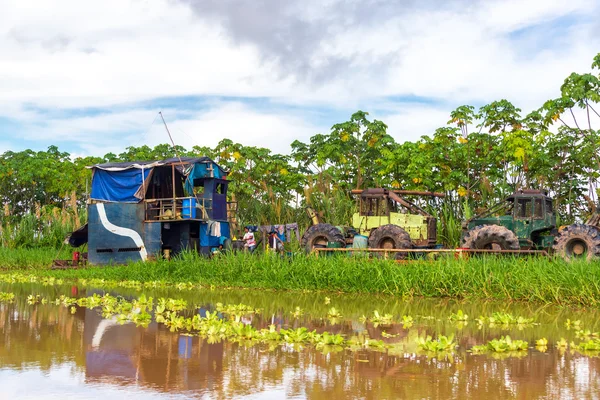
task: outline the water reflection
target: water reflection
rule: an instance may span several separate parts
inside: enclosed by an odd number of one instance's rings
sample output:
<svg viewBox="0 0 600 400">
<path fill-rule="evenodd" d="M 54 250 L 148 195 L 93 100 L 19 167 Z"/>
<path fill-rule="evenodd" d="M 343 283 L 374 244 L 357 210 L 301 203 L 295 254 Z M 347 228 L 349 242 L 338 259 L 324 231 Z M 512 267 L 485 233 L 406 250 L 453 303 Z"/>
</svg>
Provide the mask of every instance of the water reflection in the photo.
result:
<svg viewBox="0 0 600 400">
<path fill-rule="evenodd" d="M 124 396 L 203 396 L 226 399 L 245 396 L 281 398 L 294 397 L 317 399 L 357 398 L 371 399 L 402 398 L 596 398 L 600 396 L 599 359 L 559 351 L 551 346 L 545 354 L 532 349 L 523 356 L 503 359 L 468 354 L 463 350 L 503 332 L 487 328 L 480 330 L 472 323 L 460 328 L 439 318 L 405 329 L 400 325 L 389 326 L 385 331 L 397 337 L 382 336 L 383 330 L 370 323 L 361 323 L 356 319 L 345 319 L 333 326 L 324 319 L 312 319 L 307 315 L 298 320 L 282 310 L 275 310 L 245 321 L 259 328 L 274 324 L 281 328 L 301 326 L 348 335 L 361 335 L 403 344 L 387 352 L 365 351 L 320 352 L 310 348 L 302 349 L 289 345 L 269 349 L 267 345 L 224 342 L 210 343 L 202 339 L 171 332 L 162 325 L 151 323 L 147 329 L 104 319 L 95 311 L 78 308 L 73 315 L 68 308 L 45 305 L 28 306 L 23 300 L 13 304 L 0 304 L 0 377 L 9 393 L 12 386 L 35 394 L 31 379 L 40 380 L 46 387 L 45 394 L 60 395 L 75 389 L 85 397 L 106 397 L 99 387 L 117 391 Z M 461 349 L 457 353 L 436 358 L 417 354 L 415 340 L 420 335 L 454 332 Z M 568 333 L 559 331 L 556 324 L 545 323 L 522 331 L 504 332 L 531 342 L 542 336 L 550 338 Z M 59 383 L 60 376 L 70 376 L 69 390 Z M 215 309 L 213 303 L 206 301 L 199 311 Z"/>
</svg>

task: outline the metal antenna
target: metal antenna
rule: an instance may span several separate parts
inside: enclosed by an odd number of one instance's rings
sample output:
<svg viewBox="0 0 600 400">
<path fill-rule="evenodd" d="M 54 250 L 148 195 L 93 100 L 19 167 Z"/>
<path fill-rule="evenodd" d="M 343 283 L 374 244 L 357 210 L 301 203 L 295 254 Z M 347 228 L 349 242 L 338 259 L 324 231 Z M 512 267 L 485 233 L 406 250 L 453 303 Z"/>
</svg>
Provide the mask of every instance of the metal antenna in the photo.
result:
<svg viewBox="0 0 600 400">
<path fill-rule="evenodd" d="M 174 148 L 175 154 L 176 154 L 178 158 L 180 158 L 177 151 L 175 147 L 175 144 L 171 134 L 169 130 L 165 120 L 162 114 L 162 111 L 159 111 L 159 115 L 160 115 L 164 125 L 169 137 L 172 144 Z M 181 163 L 181 160 L 180 161 Z"/>
<path fill-rule="evenodd" d="M 162 114 L 162 111 L 159 111 L 159 115 L 160 115 L 166 130 L 173 146 L 173 149 L 181 167 L 183 172 L 182 173 L 185 177 L 185 170 L 184 166 L 173 139 L 165 120 Z M 173 188 L 173 197 L 175 200 L 175 193 L 176 195 L 175 188 L 175 168 L 174 165 L 172 170 Z M 190 177 L 186 177 L 186 181 L 188 178 Z"/>
<path fill-rule="evenodd" d="M 171 142 L 173 146 L 173 149 L 177 158 L 179 159 L 180 164 L 183 164 L 180 156 L 178 152 L 175 144 L 162 113 L 162 111 L 159 111 L 159 115 L 160 115 L 164 125 L 169 137 Z"/>
</svg>

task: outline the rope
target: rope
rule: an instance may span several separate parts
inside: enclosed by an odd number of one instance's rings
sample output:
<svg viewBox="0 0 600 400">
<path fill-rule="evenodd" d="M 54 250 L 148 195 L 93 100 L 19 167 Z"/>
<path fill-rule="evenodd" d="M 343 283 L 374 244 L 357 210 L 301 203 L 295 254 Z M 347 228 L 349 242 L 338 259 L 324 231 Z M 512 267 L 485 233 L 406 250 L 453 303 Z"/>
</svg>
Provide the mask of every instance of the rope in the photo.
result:
<svg viewBox="0 0 600 400">
<path fill-rule="evenodd" d="M 57 260 L 65 244 L 65 241 L 63 241 L 59 250 L 55 257 L 55 260 Z"/>
</svg>

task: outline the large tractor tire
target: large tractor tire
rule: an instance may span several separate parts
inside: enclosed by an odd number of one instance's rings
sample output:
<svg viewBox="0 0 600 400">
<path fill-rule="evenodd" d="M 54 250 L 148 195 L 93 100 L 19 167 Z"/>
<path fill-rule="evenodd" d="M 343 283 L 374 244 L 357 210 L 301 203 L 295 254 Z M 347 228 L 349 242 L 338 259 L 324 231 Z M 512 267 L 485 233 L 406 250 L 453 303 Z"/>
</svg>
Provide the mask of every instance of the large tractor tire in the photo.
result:
<svg viewBox="0 0 600 400">
<path fill-rule="evenodd" d="M 341 244 L 341 247 L 345 247 L 345 240 L 341 231 L 333 225 L 322 223 L 310 227 L 306 230 L 301 240 L 301 244 L 307 253 L 311 253 L 314 247 L 321 247 L 323 248 L 327 246 L 328 242 L 337 242 Z"/>
<path fill-rule="evenodd" d="M 600 230 L 594 226 L 582 224 L 574 224 L 566 227 L 561 230 L 554 240 L 553 248 L 554 252 L 560 255 L 566 260 L 570 260 L 576 258 L 582 258 L 588 260 L 600 256 Z"/>
<path fill-rule="evenodd" d="M 396 225 L 388 224 L 389 225 L 384 225 L 372 231 L 368 240 L 368 247 L 378 249 L 411 249 L 413 245 L 409 235 L 404 229 Z M 395 253 L 395 259 L 404 259 L 407 257 L 407 253 Z"/>
<path fill-rule="evenodd" d="M 506 227 L 498 225 L 481 225 L 473 228 L 464 235 L 462 246 L 463 248 L 483 250 L 519 250 L 520 248 L 519 241 L 516 235 Z"/>
</svg>

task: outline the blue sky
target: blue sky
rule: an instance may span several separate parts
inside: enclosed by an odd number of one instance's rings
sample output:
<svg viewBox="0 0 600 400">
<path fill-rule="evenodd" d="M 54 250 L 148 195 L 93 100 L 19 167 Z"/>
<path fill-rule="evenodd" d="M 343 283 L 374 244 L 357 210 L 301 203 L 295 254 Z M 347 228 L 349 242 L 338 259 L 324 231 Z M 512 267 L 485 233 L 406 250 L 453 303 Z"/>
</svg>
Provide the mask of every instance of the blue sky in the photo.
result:
<svg viewBox="0 0 600 400">
<path fill-rule="evenodd" d="M 593 56 L 600 51 L 599 3 L 591 0 L 451 1 L 310 0 L 299 2 L 220 0 L 109 0 L 101 2 L 23 0 L 2 2 L 0 21 L 0 151 L 30 149 L 41 150 L 52 144 L 77 156 L 119 152 L 130 145 L 154 145 L 169 140 L 156 115 L 162 110 L 177 144 L 213 146 L 224 137 L 249 145 L 264 146 L 285 154 L 290 143 L 296 139 L 306 141 L 313 134 L 327 132 L 332 125 L 346 120 L 359 108 L 388 124 L 390 133 L 399 141 L 416 139 L 446 124 L 450 110 L 462 104 L 480 105 L 506 97 L 526 112 L 540 106 L 544 100 L 557 95 L 561 82 L 571 71 L 588 72 Z"/>
</svg>

